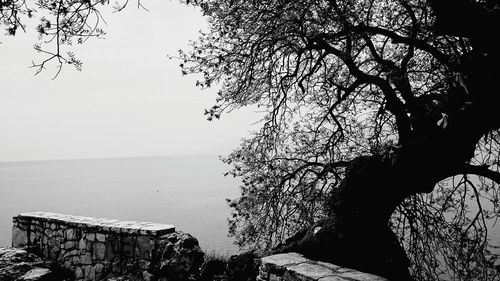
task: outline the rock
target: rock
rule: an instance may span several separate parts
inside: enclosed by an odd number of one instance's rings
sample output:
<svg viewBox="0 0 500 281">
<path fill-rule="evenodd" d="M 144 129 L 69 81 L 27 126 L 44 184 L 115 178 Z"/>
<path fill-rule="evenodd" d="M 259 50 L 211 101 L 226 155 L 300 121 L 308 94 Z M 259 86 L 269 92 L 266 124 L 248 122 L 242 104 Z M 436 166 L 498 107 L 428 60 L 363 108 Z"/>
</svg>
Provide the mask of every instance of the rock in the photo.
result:
<svg viewBox="0 0 500 281">
<path fill-rule="evenodd" d="M 72 228 L 68 229 L 65 232 L 65 234 L 66 238 L 72 240 L 76 238 L 76 231 L 75 233 L 74 229 L 70 229 Z"/>
<path fill-rule="evenodd" d="M 92 258 L 90 254 L 91 253 L 87 253 L 81 256 L 80 257 L 80 263 L 85 265 L 89 265 L 92 264 Z"/>
<path fill-rule="evenodd" d="M 23 249 L 13 248 L 0 248 L 0 280 L 35 281 L 62 281 L 71 280 L 73 276 L 72 272 L 63 268 L 52 262 L 47 261 Z"/>
<path fill-rule="evenodd" d="M 156 250 L 153 254 L 154 258 L 157 262 L 150 268 L 149 272 L 161 279 L 182 281 L 193 280 L 199 273 L 199 269 L 203 261 L 204 255 L 200 248 L 197 239 L 187 233 L 179 232 L 174 232 L 163 236 Z"/>
<path fill-rule="evenodd" d="M 299 254 L 295 253 L 285 253 L 283 254 L 278 254 L 262 258 L 262 265 L 265 270 L 280 269 L 287 265 L 296 264 L 302 263 L 308 261 L 305 257 Z"/>
<path fill-rule="evenodd" d="M 93 233 L 89 233 L 86 235 L 86 239 L 89 241 L 94 241 L 95 239 L 95 234 Z"/>
<path fill-rule="evenodd" d="M 226 275 L 228 281 L 239 281 L 256 280 L 257 274 L 259 270 L 260 263 L 260 259 L 251 251 L 236 255 L 231 256 L 228 262 Z"/>
<path fill-rule="evenodd" d="M 308 278 L 316 280 L 320 278 L 325 277 L 332 276 L 334 272 L 327 268 L 316 264 L 304 263 L 288 267 L 284 277 L 287 278 L 287 274 L 291 276 L 287 279 L 294 280 L 300 280 L 304 279 L 304 280 Z"/>
<path fill-rule="evenodd" d="M 222 275 L 225 273 L 226 267 L 226 262 L 222 260 L 217 259 L 213 259 L 208 261 L 204 263 L 201 269 L 199 281 L 211 281 L 213 280 L 215 276 Z"/>
<path fill-rule="evenodd" d="M 67 250 L 69 250 L 75 247 L 76 243 L 72 241 L 68 241 L 64 243 L 64 248 Z"/>
<path fill-rule="evenodd" d="M 141 258 L 150 260 L 151 258 L 151 252 L 154 248 L 154 241 L 148 237 L 144 236 L 139 236 L 136 241 L 136 249 L 135 247 L 136 253 L 134 254 L 138 257 L 142 257 Z"/>
<path fill-rule="evenodd" d="M 83 271 L 81 267 L 77 267 L 75 270 L 75 279 L 80 279 L 84 277 Z"/>
<path fill-rule="evenodd" d="M 95 280 L 95 268 L 93 266 L 87 265 L 89 266 L 85 266 L 84 271 L 84 275 L 86 280 Z"/>
<path fill-rule="evenodd" d="M 13 247 L 22 247 L 27 245 L 28 241 L 27 232 L 16 227 L 13 227 L 12 230 L 12 243 Z"/>
<path fill-rule="evenodd" d="M 97 241 L 101 242 L 105 242 L 105 241 L 106 238 L 104 234 L 98 233 L 97 232 L 96 237 Z"/>
<path fill-rule="evenodd" d="M 105 254 L 105 245 L 104 243 L 96 242 L 93 246 L 93 258 L 99 260 L 104 260 Z"/>
<path fill-rule="evenodd" d="M 81 239 L 80 240 L 78 244 L 78 248 L 81 250 L 85 250 L 86 249 L 86 245 L 87 245 L 85 240 L 83 238 Z"/>
<path fill-rule="evenodd" d="M 17 280 L 29 281 L 48 280 L 52 274 L 51 270 L 47 268 L 43 268 L 35 267 L 26 273 Z"/>
</svg>

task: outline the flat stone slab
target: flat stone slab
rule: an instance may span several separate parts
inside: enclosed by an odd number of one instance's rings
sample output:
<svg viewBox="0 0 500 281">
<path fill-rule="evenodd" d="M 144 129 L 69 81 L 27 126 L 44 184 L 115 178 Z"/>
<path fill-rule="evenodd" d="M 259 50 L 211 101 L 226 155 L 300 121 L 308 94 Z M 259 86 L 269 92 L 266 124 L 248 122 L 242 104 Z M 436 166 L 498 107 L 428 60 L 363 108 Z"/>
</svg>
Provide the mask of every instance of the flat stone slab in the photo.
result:
<svg viewBox="0 0 500 281">
<path fill-rule="evenodd" d="M 353 269 L 343 267 L 333 264 L 325 262 L 311 260 L 306 258 L 299 253 L 290 253 L 278 254 L 262 258 L 260 267 L 258 280 L 261 281 L 388 281 L 387 279 L 371 274 L 357 271 Z"/>
<path fill-rule="evenodd" d="M 352 272 L 348 272 L 340 273 L 339 276 L 348 280 L 365 281 L 387 281 L 387 279 L 377 276 L 372 274 L 355 271 L 350 271 Z"/>
<path fill-rule="evenodd" d="M 112 219 L 67 215 L 49 212 L 30 212 L 28 213 L 22 213 L 13 219 L 16 220 L 29 220 L 33 219 L 51 222 L 56 222 L 59 224 L 63 224 L 79 228 L 82 227 L 93 227 L 100 228 L 106 232 L 136 234 L 158 236 L 174 232 L 176 228 L 172 225 L 147 222 L 127 221 L 123 221 Z"/>
<path fill-rule="evenodd" d="M 286 267 L 287 271 L 288 274 L 299 277 L 307 277 L 307 278 L 316 280 L 323 277 L 332 276 L 334 275 L 334 272 L 326 267 L 320 266 L 322 265 L 307 263 L 302 263 L 300 264 Z"/>
<path fill-rule="evenodd" d="M 353 280 L 346 279 L 336 276 L 327 276 L 329 277 L 324 277 L 317 280 L 319 281 L 351 281 Z"/>
<path fill-rule="evenodd" d="M 297 253 L 285 253 L 283 254 L 278 254 L 270 256 L 265 257 L 261 259 L 261 262 L 264 267 L 269 267 L 269 266 L 274 268 L 279 267 L 284 267 L 288 265 L 294 265 L 306 262 L 309 260 L 302 255 Z"/>
<path fill-rule="evenodd" d="M 18 279 L 25 281 L 31 281 L 44 280 L 48 280 L 48 276 L 50 276 L 52 272 L 51 271 L 50 269 L 46 268 L 39 268 L 37 267 L 32 269 Z"/>
</svg>

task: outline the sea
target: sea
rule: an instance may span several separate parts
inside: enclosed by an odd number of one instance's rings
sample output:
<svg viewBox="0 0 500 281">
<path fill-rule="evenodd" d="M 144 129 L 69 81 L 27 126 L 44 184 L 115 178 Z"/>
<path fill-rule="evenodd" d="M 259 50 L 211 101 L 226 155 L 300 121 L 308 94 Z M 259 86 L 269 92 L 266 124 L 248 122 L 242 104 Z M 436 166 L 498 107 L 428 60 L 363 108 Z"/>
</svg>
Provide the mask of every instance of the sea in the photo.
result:
<svg viewBox="0 0 500 281">
<path fill-rule="evenodd" d="M 9 246 L 11 242 L 12 217 L 24 212 L 44 211 L 91 217 L 173 224 L 177 230 L 189 233 L 197 238 L 203 250 L 216 252 L 225 255 L 237 254 L 238 249 L 228 235 L 227 219 L 231 213 L 225 199 L 238 197 L 240 181 L 232 177 L 226 177 L 222 174 L 231 167 L 224 164 L 215 156 L 176 156 L 65 160 L 18 162 L 0 162 L 0 246 Z"/>
<path fill-rule="evenodd" d="M 231 167 L 222 163 L 216 155 L 211 156 L 174 156 L 65 160 L 19 162 L 0 162 L 0 246 L 9 246 L 11 242 L 12 217 L 24 212 L 44 211 L 81 216 L 173 224 L 177 230 L 189 233 L 196 237 L 204 251 L 227 255 L 237 254 L 239 250 L 228 235 L 227 219 L 231 211 L 226 202 L 227 198 L 231 199 L 240 196 L 239 187 L 241 183 L 239 179 L 222 175 Z M 500 255 L 500 222 L 490 225 L 489 237 L 494 246 L 492 250 L 495 254 Z"/>
</svg>

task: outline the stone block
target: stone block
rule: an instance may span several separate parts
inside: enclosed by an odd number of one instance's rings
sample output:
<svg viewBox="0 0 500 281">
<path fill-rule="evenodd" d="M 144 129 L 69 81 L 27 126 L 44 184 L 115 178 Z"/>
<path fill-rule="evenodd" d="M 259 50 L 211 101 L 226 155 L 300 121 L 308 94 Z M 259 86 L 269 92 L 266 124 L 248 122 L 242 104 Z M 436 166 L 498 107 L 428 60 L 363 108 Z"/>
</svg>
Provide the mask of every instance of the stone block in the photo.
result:
<svg viewBox="0 0 500 281">
<path fill-rule="evenodd" d="M 95 280 L 95 268 L 92 266 L 89 265 L 84 267 L 84 276 L 85 280 Z"/>
<path fill-rule="evenodd" d="M 27 231 L 21 229 L 15 226 L 12 229 L 12 245 L 13 247 L 17 247 L 19 248 L 28 245 L 28 236 Z"/>
<path fill-rule="evenodd" d="M 76 236 L 76 231 L 74 229 L 70 228 L 70 229 L 65 230 L 65 235 L 66 239 L 72 240 L 76 239 L 77 235 Z"/>
<path fill-rule="evenodd" d="M 93 244 L 93 258 L 99 260 L 104 260 L 105 256 L 105 244 L 100 242 L 97 242 Z"/>
<path fill-rule="evenodd" d="M 76 267 L 75 271 L 74 272 L 75 279 L 82 279 L 84 277 L 83 270 L 81 267 Z"/>
<path fill-rule="evenodd" d="M 258 281 L 388 281 L 387 279 L 374 275 L 357 271 L 352 269 L 342 267 L 329 263 L 309 260 L 298 254 L 291 253 L 287 254 L 282 254 L 265 257 L 261 259 L 261 265 L 259 269 Z"/>
<path fill-rule="evenodd" d="M 151 223 L 147 223 L 149 224 L 145 224 L 141 225 L 139 232 L 140 234 L 145 235 L 159 236 L 175 232 L 175 228 L 173 225 L 163 224 Z"/>
<path fill-rule="evenodd" d="M 136 246 L 135 250 L 136 250 L 135 256 L 138 257 L 143 258 L 141 259 L 151 260 L 152 252 L 154 248 L 154 241 L 151 239 L 147 237 L 143 236 L 139 236 L 136 241 Z"/>
<path fill-rule="evenodd" d="M 37 239 L 36 234 L 32 231 L 30 236 L 29 239 L 29 243 L 33 245 L 34 243 L 35 245 L 37 241 L 36 241 Z"/>
<path fill-rule="evenodd" d="M 325 267 L 333 271 L 336 271 L 342 268 L 342 267 L 339 266 L 334 264 L 320 261 L 317 261 L 316 263 L 321 266 Z"/>
<path fill-rule="evenodd" d="M 87 233 L 86 235 L 86 239 L 89 241 L 94 241 L 95 239 L 95 234 L 93 233 Z"/>
<path fill-rule="evenodd" d="M 78 244 L 78 249 L 83 250 L 87 249 L 86 248 L 87 243 L 86 243 L 85 239 L 82 238 L 82 240 L 81 238 Z"/>
<path fill-rule="evenodd" d="M 80 255 L 80 260 L 81 264 L 85 265 L 89 265 L 92 264 L 92 258 L 90 253 L 87 253 L 85 254 L 81 256 Z"/>
<path fill-rule="evenodd" d="M 75 248 L 76 244 L 74 241 L 68 241 L 64 243 L 64 247 L 67 251 L 68 250 Z"/>
<path fill-rule="evenodd" d="M 133 238 L 125 236 L 120 239 L 121 251 L 124 256 L 129 257 L 134 257 L 134 253 L 135 251 L 134 246 L 135 242 Z"/>
<path fill-rule="evenodd" d="M 316 264 L 306 263 L 301 263 L 301 264 L 290 266 L 286 266 L 286 272 L 284 275 L 284 280 L 288 281 L 297 280 L 303 281 L 316 280 L 323 277 L 331 276 L 333 275 L 333 271 L 325 267 Z"/>
<path fill-rule="evenodd" d="M 353 281 L 351 280 L 342 278 L 338 276 L 327 276 L 329 277 L 324 277 L 317 280 L 319 281 Z"/>
<path fill-rule="evenodd" d="M 103 264 L 99 263 L 94 266 L 95 272 L 95 276 L 96 280 L 100 280 L 102 274 L 103 276 L 104 274 L 104 268 Z"/>
<path fill-rule="evenodd" d="M 45 268 L 35 267 L 24 274 L 24 275 L 17 279 L 17 280 L 30 281 L 45 280 L 49 280 L 52 273 L 51 269 Z"/>
<path fill-rule="evenodd" d="M 350 271 L 352 272 L 348 272 L 340 273 L 339 276 L 343 278 L 352 280 L 361 281 L 388 281 L 388 280 L 382 277 L 381 277 L 367 273 L 356 271 Z"/>
<path fill-rule="evenodd" d="M 96 273 L 97 272 L 102 272 L 104 268 L 104 265 L 100 263 L 97 263 L 95 266 Z"/>
<path fill-rule="evenodd" d="M 284 269 L 284 266 L 290 265 L 294 265 L 306 262 L 309 260 L 305 258 L 305 257 L 297 253 L 286 253 L 282 254 L 278 254 L 270 256 L 265 257 L 261 259 L 262 264 L 261 266 L 265 269 L 263 270 L 270 272 L 270 274 L 272 270 L 280 270 Z"/>
<path fill-rule="evenodd" d="M 107 260 L 113 260 L 115 256 L 115 249 L 113 244 L 116 243 L 112 240 L 109 240 L 109 238 L 105 245 L 105 256 Z M 118 252 L 117 250 L 116 252 Z"/>
<path fill-rule="evenodd" d="M 105 235 L 101 233 L 97 233 L 96 236 L 97 241 L 101 242 L 105 242 L 106 238 L 106 237 Z"/>
</svg>

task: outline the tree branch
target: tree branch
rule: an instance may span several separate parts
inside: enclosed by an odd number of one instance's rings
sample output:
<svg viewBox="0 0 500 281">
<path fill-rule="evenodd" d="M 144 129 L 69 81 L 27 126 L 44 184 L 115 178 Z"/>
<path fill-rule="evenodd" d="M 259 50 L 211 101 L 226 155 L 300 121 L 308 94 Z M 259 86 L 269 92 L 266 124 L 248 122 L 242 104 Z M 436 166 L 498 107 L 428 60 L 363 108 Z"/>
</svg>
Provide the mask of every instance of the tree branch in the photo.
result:
<svg viewBox="0 0 500 281">
<path fill-rule="evenodd" d="M 486 177 L 492 180 L 498 184 L 500 184 L 500 172 L 495 171 L 491 170 L 485 165 L 481 166 L 473 165 L 466 165 L 463 170 L 463 173 L 470 174 L 474 174 L 480 176 Z"/>
</svg>

